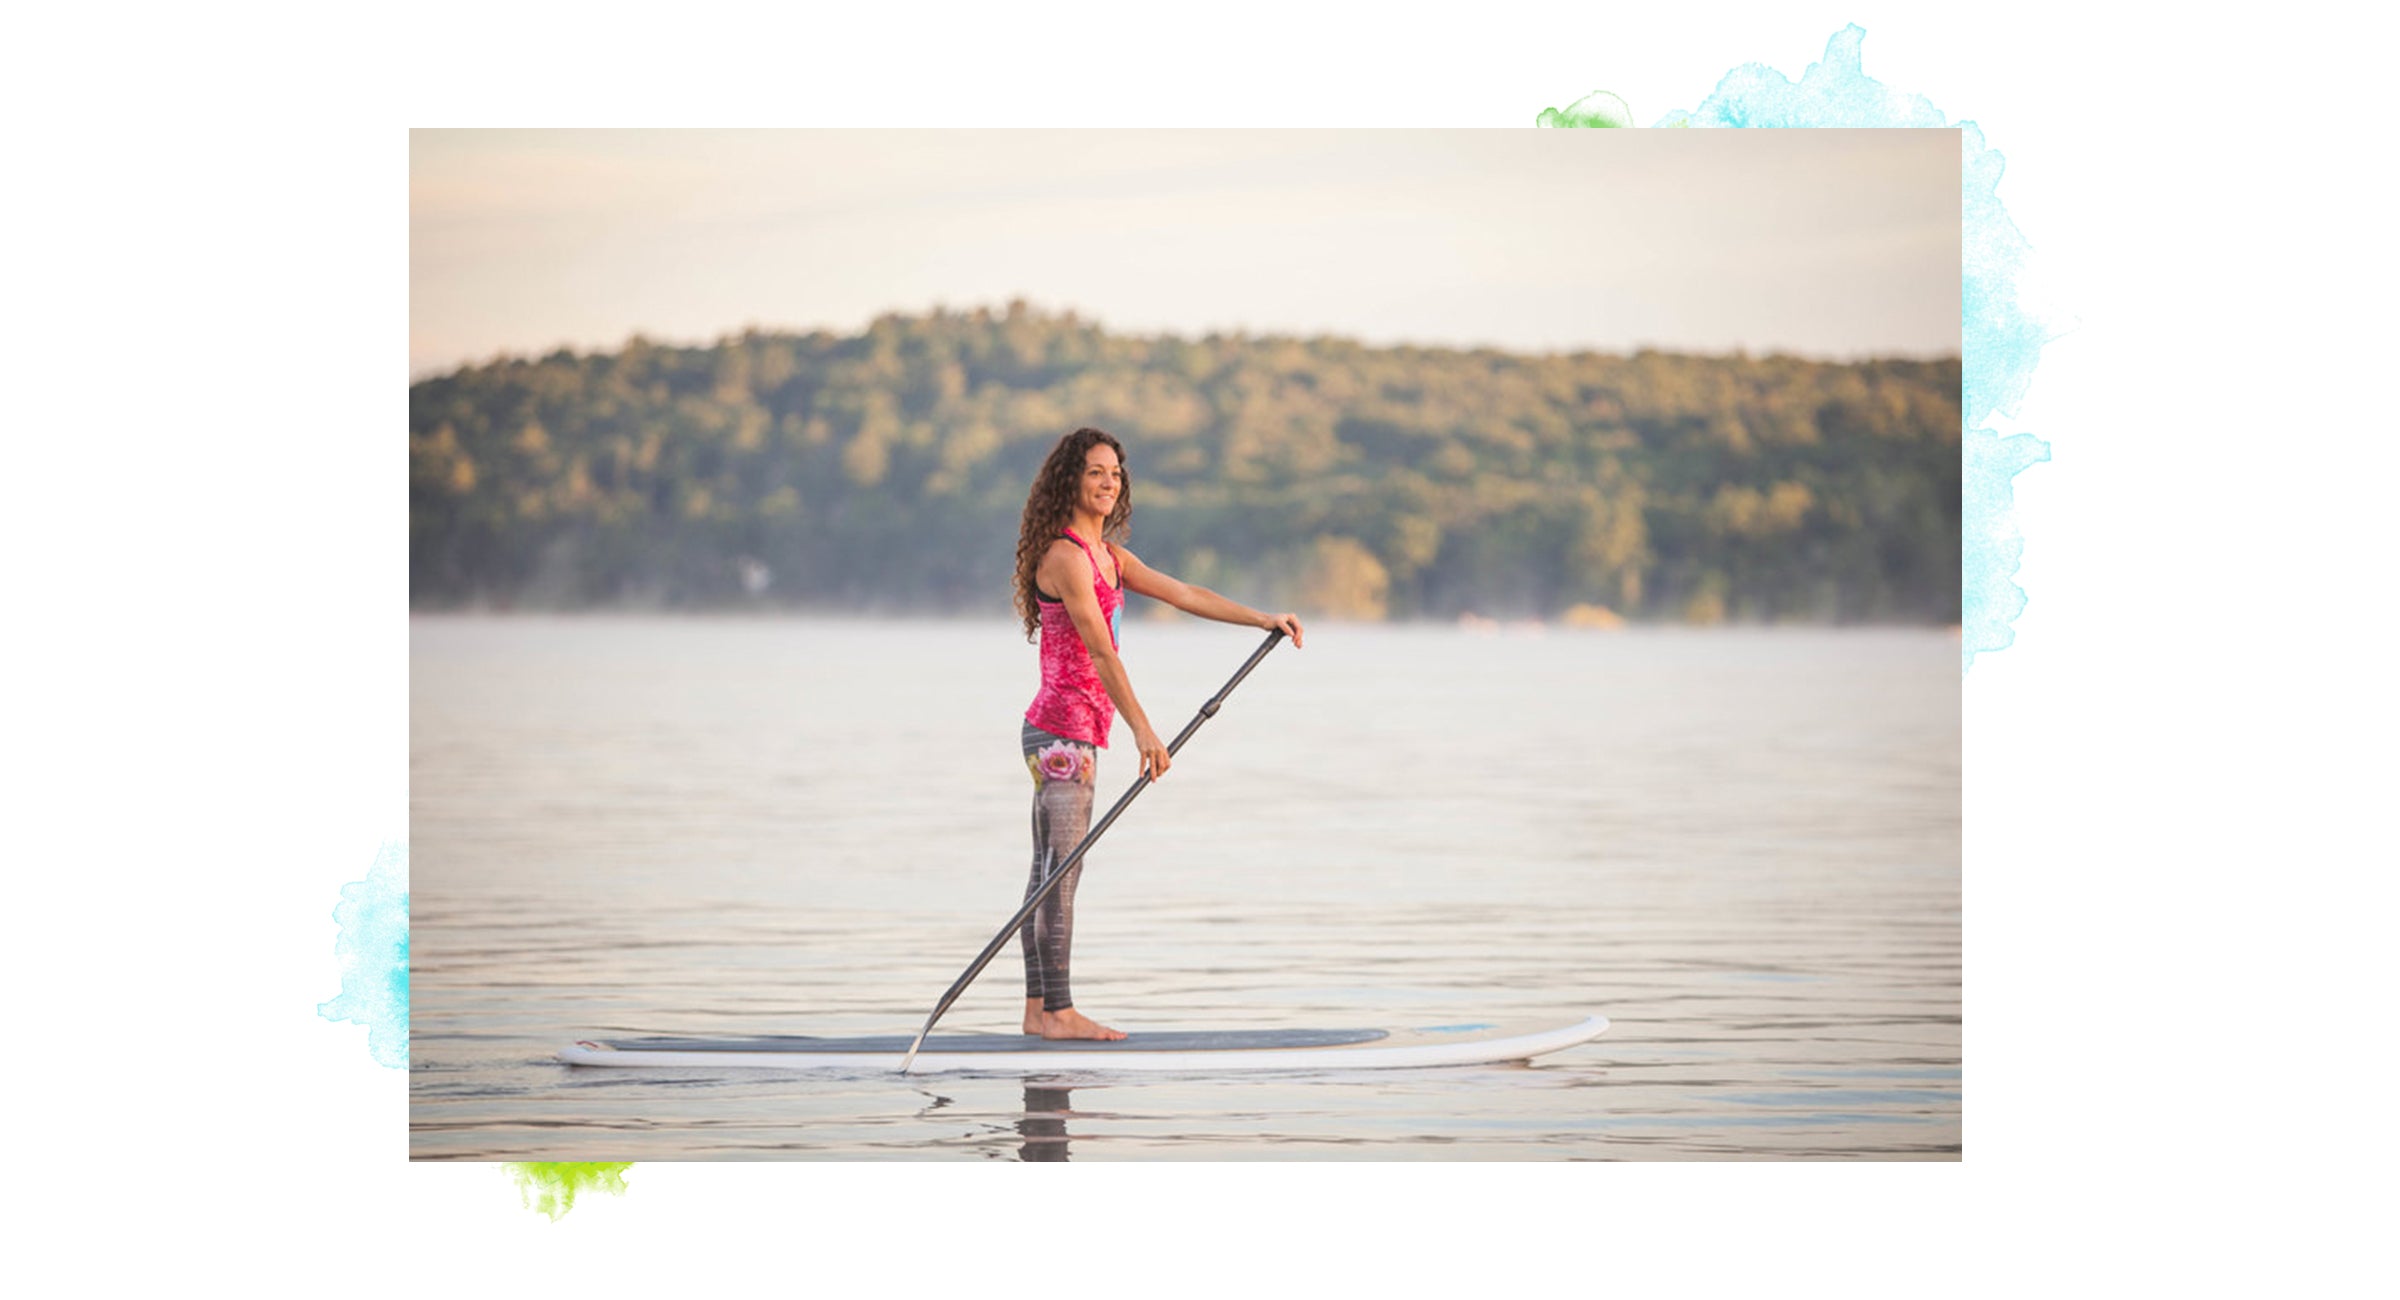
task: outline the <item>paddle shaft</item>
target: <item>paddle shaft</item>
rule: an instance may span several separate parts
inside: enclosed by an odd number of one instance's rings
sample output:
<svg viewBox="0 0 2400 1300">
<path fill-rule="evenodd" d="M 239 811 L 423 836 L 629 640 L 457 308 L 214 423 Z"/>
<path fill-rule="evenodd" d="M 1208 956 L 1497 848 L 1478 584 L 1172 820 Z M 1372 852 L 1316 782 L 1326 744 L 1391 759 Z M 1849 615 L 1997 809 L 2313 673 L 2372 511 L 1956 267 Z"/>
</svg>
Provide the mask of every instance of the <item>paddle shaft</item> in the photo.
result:
<svg viewBox="0 0 2400 1300">
<path fill-rule="evenodd" d="M 905 1056 L 900 1069 L 905 1074 L 932 1028 L 1040 906 L 1057 890 L 1090 848 L 1154 779 L 1145 773 L 1135 781 L 1065 860 L 1052 869 L 1044 881 L 941 998 Z M 1225 699 L 1280 641 L 1285 633 L 1280 628 L 1272 632 L 1225 685 L 1203 705 L 1198 713 L 1167 746 L 1172 758 L 1204 722 L 1216 715 Z"/>
</svg>

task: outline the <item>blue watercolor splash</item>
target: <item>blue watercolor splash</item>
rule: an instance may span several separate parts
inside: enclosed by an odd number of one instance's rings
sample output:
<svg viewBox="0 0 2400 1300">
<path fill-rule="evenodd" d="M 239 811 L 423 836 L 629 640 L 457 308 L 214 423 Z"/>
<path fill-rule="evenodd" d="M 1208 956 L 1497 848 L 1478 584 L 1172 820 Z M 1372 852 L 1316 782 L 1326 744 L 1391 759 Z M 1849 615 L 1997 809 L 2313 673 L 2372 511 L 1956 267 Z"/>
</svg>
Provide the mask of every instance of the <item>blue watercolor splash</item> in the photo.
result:
<svg viewBox="0 0 2400 1300">
<path fill-rule="evenodd" d="M 318 1014 L 329 1021 L 360 1023 L 369 1029 L 369 1050 L 379 1065 L 407 1069 L 409 1054 L 409 931 L 406 844 L 388 843 L 383 846 L 366 879 L 345 885 L 333 916 L 340 928 L 335 947 L 342 977 L 342 994 L 318 1006 Z"/>
<path fill-rule="evenodd" d="M 1962 673 L 1979 653 L 2003 650 L 2013 642 L 2013 625 L 2028 597 L 2014 580 L 2024 545 L 2014 514 L 2013 478 L 2030 465 L 2050 459 L 2049 444 L 2029 434 L 2001 435 L 1988 426 L 1994 413 L 2014 415 L 2032 379 L 2042 347 L 2055 335 L 2024 306 L 2019 286 L 2028 244 L 1996 193 L 2006 163 L 1973 122 L 1951 123 L 1927 97 L 1899 92 L 1863 74 L 1860 51 L 1866 31 L 1854 23 L 1830 38 L 1822 61 L 1810 65 L 1797 83 L 1762 64 L 1746 64 L 1730 72 L 1695 110 L 1671 112 L 1654 124 L 1660 127 L 1813 128 L 1958 128 L 1962 146 Z M 1537 125 L 1572 125 L 1585 100 L 1564 111 L 1544 110 Z"/>
<path fill-rule="evenodd" d="M 1669 113 L 1654 125 L 1661 127 L 1710 126 L 1744 128 L 1938 128 L 1952 125 L 1925 96 L 1900 93 L 1862 74 L 1860 53 L 1865 31 L 1854 23 L 1830 38 L 1823 61 L 1808 66 L 1798 84 L 1763 64 L 1747 63 L 1727 74 L 1697 109 Z"/>
</svg>

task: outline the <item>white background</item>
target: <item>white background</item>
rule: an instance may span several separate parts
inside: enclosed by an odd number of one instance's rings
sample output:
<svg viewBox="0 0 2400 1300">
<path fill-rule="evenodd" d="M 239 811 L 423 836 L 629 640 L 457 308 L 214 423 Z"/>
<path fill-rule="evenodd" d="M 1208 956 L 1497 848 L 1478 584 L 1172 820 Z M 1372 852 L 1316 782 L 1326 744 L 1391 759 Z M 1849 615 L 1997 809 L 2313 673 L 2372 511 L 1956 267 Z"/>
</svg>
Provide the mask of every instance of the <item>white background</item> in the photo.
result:
<svg viewBox="0 0 2400 1300">
<path fill-rule="evenodd" d="M 8 59 L 9 644 L 11 1089 L 30 1268 L 143 1284 L 388 1293 L 719 1279 L 791 1289 L 934 1286 L 1115 1295 L 1233 1286 L 1490 1288 L 1540 1280 L 1578 1291 L 2289 1291 L 2311 1295 L 2359 1269 L 2370 1201 L 2327 1179 L 2389 1174 L 2380 1007 L 2390 849 L 2371 834 L 2390 716 L 2375 634 L 2390 413 L 2359 380 L 2388 373 L 2390 263 L 2368 56 L 2388 38 L 2306 4 L 2236 20 L 2044 3 L 1984 11 L 1879 4 L 1349 6 L 1286 4 L 960 7 L 530 6 L 43 8 L 12 17 Z M 593 1197 L 556 1225 L 524 1209 L 497 1167 L 407 1164 L 404 1079 L 313 1008 L 334 993 L 332 904 L 406 826 L 406 129 L 413 125 L 1248 125 L 1529 127 L 1535 113 L 1607 87 L 1646 121 L 1696 104 L 1739 62 L 1797 75 L 1847 22 L 1866 27 L 1866 72 L 1981 126 L 2010 163 L 2000 194 L 2035 246 L 2044 298 L 2081 324 L 2052 345 L 2013 423 L 2052 442 L 2054 459 L 2018 479 L 2029 606 L 2015 643 L 1967 677 L 1966 1161 L 1949 1167 L 1144 1166 L 1037 1173 L 938 1167 L 636 1165 L 626 1198 Z"/>
</svg>

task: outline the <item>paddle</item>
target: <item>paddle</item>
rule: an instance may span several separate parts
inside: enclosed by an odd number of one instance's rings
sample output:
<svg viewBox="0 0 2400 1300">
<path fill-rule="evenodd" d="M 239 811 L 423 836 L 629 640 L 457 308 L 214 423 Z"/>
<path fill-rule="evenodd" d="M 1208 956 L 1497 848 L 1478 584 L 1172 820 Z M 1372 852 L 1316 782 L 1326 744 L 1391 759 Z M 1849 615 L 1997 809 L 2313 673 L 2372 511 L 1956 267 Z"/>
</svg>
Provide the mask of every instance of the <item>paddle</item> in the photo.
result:
<svg viewBox="0 0 2400 1300">
<path fill-rule="evenodd" d="M 905 1055 L 900 1071 L 906 1073 L 934 1025 L 1036 910 L 1052 894 L 1089 849 L 1153 779 L 1143 774 L 1057 867 L 944 994 Z M 1202 706 L 1198 714 L 1170 743 L 1167 750 L 1172 758 L 1204 722 L 1216 714 L 1225 699 L 1280 641 L 1285 633 L 1277 628 L 1252 654 L 1230 680 Z"/>
</svg>

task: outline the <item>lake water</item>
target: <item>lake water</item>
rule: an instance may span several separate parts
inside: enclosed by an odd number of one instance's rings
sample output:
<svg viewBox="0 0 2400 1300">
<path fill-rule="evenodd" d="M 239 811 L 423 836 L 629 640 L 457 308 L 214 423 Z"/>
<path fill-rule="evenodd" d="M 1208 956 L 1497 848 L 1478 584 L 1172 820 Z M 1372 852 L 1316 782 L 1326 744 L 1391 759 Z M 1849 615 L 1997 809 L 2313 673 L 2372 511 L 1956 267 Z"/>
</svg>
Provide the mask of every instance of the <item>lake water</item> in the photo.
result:
<svg viewBox="0 0 2400 1300">
<path fill-rule="evenodd" d="M 1078 1007 L 1124 1030 L 1401 1027 L 1611 1018 L 1603 1038 L 1529 1064 L 1239 1077 L 577 1070 L 553 1055 L 575 1037 L 908 1033 L 1021 901 L 1031 844 L 1018 725 L 1035 686 L 1035 654 L 1011 623 L 423 616 L 412 621 L 412 1156 L 472 1160 L 842 1159 L 1015 1160 L 1958 1158 L 1960 1151 L 1960 669 L 1949 631 L 1467 629 L 1326 625 L 1274 651 L 1090 855 L 1078 897 L 1074 979 Z M 1170 739 L 1261 639 L 1247 628 L 1127 619 L 1124 655 L 1153 724 Z M 1024 989 L 1013 943 L 941 1022 L 944 1031 L 1016 1032 Z M 1098 811 L 1134 779 L 1130 733 L 1121 722 L 1099 765 Z"/>
</svg>

